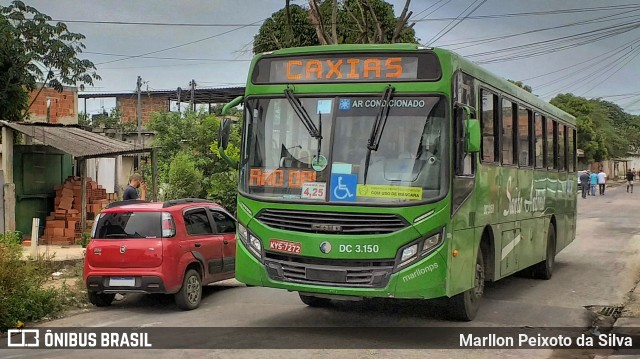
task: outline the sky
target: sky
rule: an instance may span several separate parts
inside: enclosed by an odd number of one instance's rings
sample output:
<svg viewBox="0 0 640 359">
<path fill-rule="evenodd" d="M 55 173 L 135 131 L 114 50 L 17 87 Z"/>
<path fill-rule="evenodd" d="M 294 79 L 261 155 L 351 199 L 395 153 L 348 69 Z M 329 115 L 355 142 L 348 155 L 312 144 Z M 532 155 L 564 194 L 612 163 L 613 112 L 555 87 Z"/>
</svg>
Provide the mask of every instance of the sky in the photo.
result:
<svg viewBox="0 0 640 359">
<path fill-rule="evenodd" d="M 571 93 L 589 98 L 600 97 L 615 102 L 628 112 L 640 115 L 640 12 L 640 4 L 634 0 L 411 0 L 410 8 L 414 13 L 416 36 L 425 44 L 455 51 L 502 77 L 522 81 L 532 87 L 535 94 L 548 101 L 558 93 Z M 243 86 L 246 80 L 251 57 L 251 43 L 262 21 L 284 6 L 285 0 L 97 0 L 22 0 L 56 20 L 66 21 L 70 31 L 85 34 L 86 51 L 79 57 L 93 60 L 102 79 L 85 88 L 86 92 L 126 92 L 135 90 L 137 75 L 143 78 L 143 89 L 150 90 L 188 88 L 192 79 L 201 87 Z M 108 112 L 115 104 L 113 100 L 89 100 L 86 111 L 93 114 L 104 107 Z M 166 25 L 102 24 L 97 22 L 152 22 Z M 390 0 L 399 16 L 405 0 Z M 182 26 L 165 24 L 204 24 L 208 26 Z M 149 57 L 127 57 L 150 53 Z M 304 0 L 295 0 L 291 3 L 306 4 Z M 7 5 L 10 0 L 0 0 L 0 4 Z"/>
</svg>

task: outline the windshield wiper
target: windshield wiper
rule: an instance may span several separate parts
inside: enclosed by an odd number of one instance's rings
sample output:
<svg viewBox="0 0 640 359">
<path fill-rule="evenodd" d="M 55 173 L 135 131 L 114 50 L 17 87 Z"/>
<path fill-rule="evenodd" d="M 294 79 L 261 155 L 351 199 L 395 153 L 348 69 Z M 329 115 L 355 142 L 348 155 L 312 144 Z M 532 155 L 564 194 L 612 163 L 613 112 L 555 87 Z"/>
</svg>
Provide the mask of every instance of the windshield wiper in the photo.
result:
<svg viewBox="0 0 640 359">
<path fill-rule="evenodd" d="M 382 134 L 389 114 L 390 104 L 395 88 L 389 85 L 384 91 L 378 114 L 375 119 L 367 145 L 368 152 L 367 150 L 364 172 L 364 180 L 363 184 L 366 185 L 371 153 L 373 151 L 377 151 L 379 147 Z"/>
<path fill-rule="evenodd" d="M 311 119 L 309 115 L 299 99 L 294 95 L 292 89 L 284 89 L 285 96 L 292 107 L 297 116 L 303 124 L 308 131 L 311 137 L 312 137 L 318 141 L 318 157 L 319 159 L 322 138 L 321 129 L 322 123 L 320 118 L 320 130 Z"/>
</svg>

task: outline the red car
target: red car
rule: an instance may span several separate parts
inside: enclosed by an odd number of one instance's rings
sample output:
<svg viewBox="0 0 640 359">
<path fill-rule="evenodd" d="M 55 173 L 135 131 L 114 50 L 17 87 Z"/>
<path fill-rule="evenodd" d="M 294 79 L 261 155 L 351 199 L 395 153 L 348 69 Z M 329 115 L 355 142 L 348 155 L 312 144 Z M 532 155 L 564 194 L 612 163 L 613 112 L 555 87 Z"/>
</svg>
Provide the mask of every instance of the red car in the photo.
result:
<svg viewBox="0 0 640 359">
<path fill-rule="evenodd" d="M 112 203 L 95 219 L 92 231 L 92 239 L 86 249 L 83 278 L 87 288 L 89 301 L 96 306 L 107 306 L 111 304 L 116 293 L 157 293 L 174 294 L 176 303 L 183 311 L 197 308 L 201 302 L 203 285 L 232 278 L 235 274 L 236 220 L 224 209 L 216 203 L 199 199 L 182 199 L 160 203 L 152 203 L 141 201 L 129 201 Z"/>
</svg>

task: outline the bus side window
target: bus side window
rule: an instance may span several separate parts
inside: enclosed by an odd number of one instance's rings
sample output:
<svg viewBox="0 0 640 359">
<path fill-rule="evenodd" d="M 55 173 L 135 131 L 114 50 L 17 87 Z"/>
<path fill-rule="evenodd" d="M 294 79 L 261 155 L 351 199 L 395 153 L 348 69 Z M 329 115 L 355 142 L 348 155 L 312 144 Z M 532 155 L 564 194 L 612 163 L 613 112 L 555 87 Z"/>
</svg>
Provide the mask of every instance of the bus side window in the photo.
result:
<svg viewBox="0 0 640 359">
<path fill-rule="evenodd" d="M 554 135 L 557 133 L 557 122 L 550 118 L 546 118 L 546 138 L 547 142 L 546 147 L 546 166 L 549 170 L 553 169 L 557 169 L 557 158 L 556 154 L 557 150 L 557 144 L 556 139 L 558 138 Z"/>
<path fill-rule="evenodd" d="M 563 171 L 567 170 L 566 169 L 566 134 L 565 125 L 557 123 L 557 134 L 556 138 L 558 155 L 557 157 L 558 163 L 558 170 Z"/>
<path fill-rule="evenodd" d="M 544 168 L 544 153 L 545 148 L 544 133 L 544 124 L 543 117 L 539 113 L 535 113 L 534 122 L 534 130 L 535 142 L 534 146 L 535 162 L 535 168 Z"/>
<path fill-rule="evenodd" d="M 482 89 L 481 114 L 482 140 L 482 160 L 485 162 L 489 162 L 494 163 L 499 161 L 499 146 L 498 105 L 498 97 L 494 94 Z"/>
<path fill-rule="evenodd" d="M 567 128 L 566 130 L 568 137 L 568 171 L 572 174 L 575 170 L 576 151 L 575 144 L 575 130 L 571 128 Z"/>
<path fill-rule="evenodd" d="M 519 153 L 518 160 L 519 165 L 523 167 L 529 167 L 533 165 L 532 144 L 534 136 L 533 135 L 531 121 L 532 123 L 532 111 L 519 105 L 518 108 L 517 136 L 518 140 L 518 149 Z"/>
</svg>

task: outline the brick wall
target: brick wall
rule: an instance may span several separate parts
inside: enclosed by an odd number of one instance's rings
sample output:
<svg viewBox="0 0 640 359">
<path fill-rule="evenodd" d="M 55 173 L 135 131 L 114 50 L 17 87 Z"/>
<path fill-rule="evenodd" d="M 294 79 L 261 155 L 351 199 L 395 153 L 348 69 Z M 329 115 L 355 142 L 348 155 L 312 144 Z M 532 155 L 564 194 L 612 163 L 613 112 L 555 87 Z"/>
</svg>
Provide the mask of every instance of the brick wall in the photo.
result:
<svg viewBox="0 0 640 359">
<path fill-rule="evenodd" d="M 78 105 L 78 98 L 77 89 L 66 86 L 62 92 L 58 92 L 50 88 L 44 88 L 37 97 L 38 89 L 30 93 L 30 104 L 35 97 L 36 99 L 30 109 L 30 121 L 37 122 L 47 122 L 47 99 L 50 103 L 50 109 L 49 120 L 51 123 L 78 124 L 78 115 L 77 111 Z"/>
<path fill-rule="evenodd" d="M 164 96 L 143 95 L 141 96 L 142 106 L 142 120 L 143 126 L 149 122 L 153 113 L 158 112 L 164 112 L 168 111 L 169 105 L 168 99 Z M 120 107 L 121 111 L 121 121 L 124 123 L 131 122 L 136 123 L 137 119 L 137 96 L 129 96 L 125 97 L 116 97 L 116 105 Z"/>
</svg>

